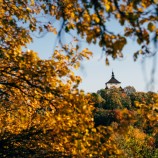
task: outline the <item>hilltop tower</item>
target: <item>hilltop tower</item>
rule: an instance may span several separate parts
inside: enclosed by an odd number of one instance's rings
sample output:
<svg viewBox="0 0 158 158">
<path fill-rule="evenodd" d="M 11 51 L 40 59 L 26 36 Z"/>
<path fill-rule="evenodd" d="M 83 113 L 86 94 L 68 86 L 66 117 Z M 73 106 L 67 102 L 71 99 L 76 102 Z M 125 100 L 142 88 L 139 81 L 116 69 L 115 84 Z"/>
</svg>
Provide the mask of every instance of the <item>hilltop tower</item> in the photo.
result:
<svg viewBox="0 0 158 158">
<path fill-rule="evenodd" d="M 106 89 L 108 89 L 113 87 L 117 88 L 121 88 L 121 82 L 120 82 L 116 79 L 115 78 L 114 72 L 112 70 L 112 76 L 110 80 L 104 84 L 106 85 L 105 88 Z"/>
</svg>

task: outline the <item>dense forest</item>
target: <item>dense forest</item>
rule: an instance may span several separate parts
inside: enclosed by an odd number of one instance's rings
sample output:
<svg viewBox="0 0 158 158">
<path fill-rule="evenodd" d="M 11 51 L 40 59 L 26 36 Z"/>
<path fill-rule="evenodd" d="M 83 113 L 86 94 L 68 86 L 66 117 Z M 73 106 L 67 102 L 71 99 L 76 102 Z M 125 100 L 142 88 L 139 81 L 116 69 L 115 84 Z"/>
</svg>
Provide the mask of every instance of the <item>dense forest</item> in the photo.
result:
<svg viewBox="0 0 158 158">
<path fill-rule="evenodd" d="M 121 130 L 125 130 L 122 134 L 115 132 L 112 138 L 117 145 L 127 157 L 157 157 L 158 147 L 158 135 L 155 130 L 156 125 L 152 124 L 152 117 L 149 113 L 147 116 L 141 114 L 142 106 L 146 106 L 146 112 L 152 108 L 157 101 L 155 97 L 156 97 L 156 93 L 150 92 L 136 92 L 135 87 L 128 86 L 123 89 L 114 87 L 109 89 L 102 89 L 97 92 L 92 94 L 95 108 L 94 111 L 94 121 L 96 127 L 101 126 L 105 126 L 107 127 L 112 126 L 116 130 L 120 129 Z M 128 130 L 122 128 L 122 124 L 124 126 L 128 126 Z M 157 115 L 157 111 L 154 112 L 151 115 Z M 145 120 L 145 116 L 150 119 L 147 121 Z"/>
<path fill-rule="evenodd" d="M 81 48 L 81 39 L 85 41 L 89 44 L 94 44 L 99 45 L 104 54 L 106 64 L 109 64 L 109 56 L 114 59 L 123 57 L 122 50 L 130 37 L 138 44 L 140 49 L 133 53 L 134 61 L 140 56 L 146 57 L 154 55 L 156 51 L 158 32 L 157 24 L 158 18 L 158 6 L 156 0 L 99 0 L 101 1 L 92 0 L 0 0 L 0 157 L 5 158 L 25 158 L 54 157 L 85 158 L 89 157 L 104 158 L 149 158 L 158 157 L 158 94 L 151 92 L 136 92 L 133 87 L 127 87 L 123 89 L 117 89 L 113 88 L 100 90 L 96 93 L 86 93 L 78 87 L 82 80 L 80 76 L 76 76 L 75 72 L 80 66 L 83 60 L 90 59 L 93 53 L 87 48 Z M 33 42 L 33 37 L 37 35 L 42 38 L 47 33 L 52 33 L 57 42 L 51 44 L 57 46 L 54 50 L 51 58 L 45 60 L 40 58 L 37 53 L 32 50 L 27 49 L 29 43 Z M 117 21 L 118 25 L 124 29 L 123 33 L 117 33 L 107 28 L 110 19 Z M 72 42 L 62 40 L 64 36 L 71 38 Z M 152 44 L 154 49 L 149 49 Z M 59 25 L 55 24 L 57 21 Z"/>
</svg>

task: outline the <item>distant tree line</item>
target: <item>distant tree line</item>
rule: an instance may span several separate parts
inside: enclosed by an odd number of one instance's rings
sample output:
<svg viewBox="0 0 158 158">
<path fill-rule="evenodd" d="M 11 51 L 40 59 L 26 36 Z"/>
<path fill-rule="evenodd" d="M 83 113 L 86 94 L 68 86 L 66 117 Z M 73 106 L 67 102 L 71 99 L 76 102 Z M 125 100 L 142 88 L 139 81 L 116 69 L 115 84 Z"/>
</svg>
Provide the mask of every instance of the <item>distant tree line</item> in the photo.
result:
<svg viewBox="0 0 158 158">
<path fill-rule="evenodd" d="M 109 127 L 114 127 L 118 130 L 119 127 L 121 131 L 125 129 L 121 125 L 129 126 L 130 130 L 127 132 L 128 138 L 124 135 L 115 133 L 114 140 L 117 145 L 118 142 L 118 145 L 128 156 L 131 155 L 131 157 L 151 157 L 158 156 L 158 135 L 155 129 L 157 129 L 157 125 L 155 126 L 152 122 L 157 114 L 157 109 L 152 110 L 153 116 L 149 114 L 145 115 L 144 109 L 147 113 L 155 104 L 157 105 L 156 93 L 152 92 L 136 92 L 134 87 L 129 86 L 122 89 L 116 88 L 104 89 L 98 90 L 97 93 L 93 93 L 93 100 L 95 103 L 94 118 L 95 126 L 98 127 L 102 126 Z M 149 120 L 145 120 L 146 117 Z M 144 142 L 144 145 L 141 143 Z"/>
</svg>

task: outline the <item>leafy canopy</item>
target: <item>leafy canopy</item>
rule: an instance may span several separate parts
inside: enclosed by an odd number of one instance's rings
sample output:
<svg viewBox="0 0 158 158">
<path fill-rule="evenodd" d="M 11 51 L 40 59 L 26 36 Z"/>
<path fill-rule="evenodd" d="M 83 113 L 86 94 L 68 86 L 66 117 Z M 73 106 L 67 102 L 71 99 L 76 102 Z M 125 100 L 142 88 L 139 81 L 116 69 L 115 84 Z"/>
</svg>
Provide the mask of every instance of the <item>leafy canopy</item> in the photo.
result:
<svg viewBox="0 0 158 158">
<path fill-rule="evenodd" d="M 157 39 L 157 8 L 156 1 L 148 1 L 144 0 L 138 1 L 129 1 L 103 0 L 99 1 L 93 0 L 29 0 L 18 1 L 12 0 L 0 0 L 0 101 L 0 157 L 13 157 L 15 156 L 22 157 L 105 157 L 113 155 L 117 157 L 126 154 L 116 141 L 115 133 L 119 135 L 125 133 L 122 131 L 127 131 L 126 137 L 132 131 L 129 122 L 133 123 L 135 116 L 126 109 L 122 109 L 122 107 L 115 111 L 115 116 L 117 117 L 119 124 L 115 123 L 105 127 L 101 126 L 95 127 L 93 119 L 93 113 L 94 107 L 92 101 L 91 95 L 78 90 L 77 86 L 81 82 L 81 78 L 75 75 L 73 70 L 79 67 L 82 59 L 90 57 L 91 53 L 87 48 L 79 52 L 79 45 L 71 46 L 62 44 L 62 37 L 63 33 L 73 33 L 73 30 L 89 43 L 97 43 L 106 53 L 106 55 L 110 55 L 114 58 L 122 55 L 122 50 L 127 42 L 127 37 L 135 36 L 142 50 L 138 52 L 143 54 L 149 52 L 148 45 L 152 42 L 151 35 L 156 43 Z M 23 51 L 23 47 L 26 47 L 28 43 L 32 42 L 32 35 L 35 33 L 45 34 L 47 32 L 52 32 L 56 34 L 62 47 L 55 50 L 50 60 L 41 60 L 36 53 L 32 51 Z M 156 136 L 157 130 L 157 102 L 146 104 L 146 102 L 137 102 L 138 112 L 138 117 L 144 121 L 143 128 L 150 126 L 153 128 L 152 134 Z M 125 29 L 122 34 L 116 34 L 107 28 L 108 20 L 112 18 L 117 20 Z M 55 20 L 61 22 L 60 28 L 55 28 Z M 110 108 L 120 107 L 120 100 L 117 105 Z M 101 103 L 104 99 L 98 98 Z M 128 140 L 122 140 L 128 144 Z M 121 98 L 116 94 L 117 98 Z M 76 35 L 75 39 L 79 38 Z M 68 52 L 65 55 L 64 51 Z M 138 53 L 135 53 L 136 58 Z M 133 153 L 130 148 L 130 153 Z"/>
<path fill-rule="evenodd" d="M 129 37 L 136 40 L 141 49 L 134 53 L 134 59 L 136 59 L 139 54 L 147 54 L 151 52 L 148 46 L 151 44 L 157 44 L 157 39 L 158 31 L 157 27 L 158 15 L 158 5 L 156 0 L 149 0 L 151 1 L 143 0 L 102 0 L 98 1 L 94 0 L 88 1 L 90 0 L 35 0 L 27 1 L 29 0 L 19 1 L 9 1 L 1 0 L 0 3 L 1 3 L 0 7 L 1 13 L 0 18 L 2 19 L 0 24 L 1 26 L 0 37 L 1 35 L 1 43 L 4 48 L 15 48 L 19 45 L 25 46 L 29 42 L 31 41 L 31 32 L 38 32 L 40 33 L 53 32 L 58 35 L 61 45 L 63 41 L 61 36 L 65 33 L 69 33 L 79 39 L 77 35 L 85 39 L 87 43 L 97 43 L 102 48 L 106 55 L 111 55 L 114 59 L 122 55 L 122 50 L 127 43 L 127 40 Z M 120 33 L 116 33 L 115 30 L 111 30 L 108 26 L 112 24 L 108 21 L 116 21 L 122 26 L 124 31 Z M 60 26 L 55 25 L 56 21 L 60 21 Z M 22 40 L 18 40 L 17 36 L 18 37 Z M 108 59 L 107 62 L 108 65 Z"/>
</svg>

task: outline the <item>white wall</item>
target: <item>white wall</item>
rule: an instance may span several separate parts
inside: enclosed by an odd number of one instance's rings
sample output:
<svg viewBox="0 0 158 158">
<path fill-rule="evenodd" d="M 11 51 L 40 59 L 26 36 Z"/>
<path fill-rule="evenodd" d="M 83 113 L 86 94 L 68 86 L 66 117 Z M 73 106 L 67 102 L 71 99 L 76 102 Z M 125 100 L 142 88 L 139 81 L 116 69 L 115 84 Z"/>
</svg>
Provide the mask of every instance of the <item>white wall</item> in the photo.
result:
<svg viewBox="0 0 158 158">
<path fill-rule="evenodd" d="M 118 88 L 122 85 L 119 83 L 117 84 L 113 83 L 109 83 L 108 82 L 107 87 L 110 88 L 114 87 Z"/>
</svg>

